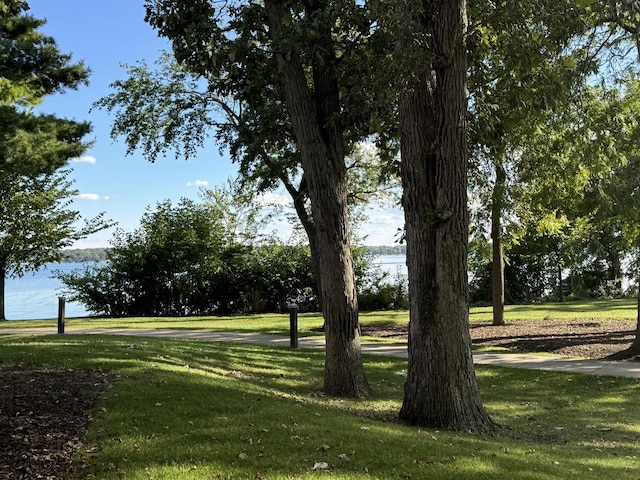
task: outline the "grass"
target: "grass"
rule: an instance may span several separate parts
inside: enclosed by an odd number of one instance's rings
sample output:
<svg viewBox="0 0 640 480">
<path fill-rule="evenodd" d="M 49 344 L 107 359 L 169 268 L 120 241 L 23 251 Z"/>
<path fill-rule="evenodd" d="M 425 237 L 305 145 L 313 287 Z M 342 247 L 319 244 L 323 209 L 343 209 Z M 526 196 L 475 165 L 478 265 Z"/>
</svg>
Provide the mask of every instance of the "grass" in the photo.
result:
<svg viewBox="0 0 640 480">
<path fill-rule="evenodd" d="M 522 305 L 513 305 L 505 306 L 505 318 L 507 322 L 514 322 L 524 320 L 565 320 L 574 319 L 595 320 L 622 319 L 635 320 L 637 316 L 637 299 L 613 299 L 608 300 L 573 301 L 560 303 L 546 303 Z M 470 318 L 471 322 L 492 321 L 492 306 L 471 308 Z"/>
<path fill-rule="evenodd" d="M 289 314 L 258 314 L 251 315 L 192 317 L 79 318 L 67 319 L 65 328 L 144 328 L 199 329 L 213 331 L 227 331 L 289 335 Z M 617 299 L 522 305 L 505 306 L 505 318 L 508 323 L 526 320 L 562 320 L 577 319 L 592 320 L 637 319 L 637 304 L 635 299 Z M 408 323 L 408 311 L 389 311 L 387 312 L 360 312 L 360 321 L 362 325 L 389 326 Z M 300 336 L 320 336 L 319 328 L 324 324 L 321 315 L 317 313 L 305 313 L 298 316 L 298 328 Z M 55 328 L 56 319 L 12 322 L 0 322 L 0 333 L 2 328 L 35 327 L 44 327 Z M 492 320 L 492 307 L 473 307 L 470 311 L 470 322 L 488 322 Z M 399 341 L 365 336 L 364 341 L 387 342 L 391 343 Z"/>
<path fill-rule="evenodd" d="M 338 479 L 519 479 L 542 480 L 576 478 L 583 480 L 608 478 L 637 479 L 640 466 L 637 447 L 640 440 L 639 380 L 602 378 L 572 374 L 478 367 L 477 374 L 485 405 L 495 419 L 506 427 L 494 436 L 463 434 L 404 426 L 395 420 L 402 399 L 404 360 L 365 356 L 366 367 L 374 394 L 368 400 L 340 400 L 322 396 L 322 352 L 179 340 L 96 336 L 0 336 L 2 363 L 36 364 L 51 367 L 109 369 L 117 374 L 117 381 L 95 409 L 86 441 L 73 466 L 71 479 L 310 479 L 327 477 Z M 314 463 L 327 462 L 328 470 L 312 471 Z"/>
</svg>

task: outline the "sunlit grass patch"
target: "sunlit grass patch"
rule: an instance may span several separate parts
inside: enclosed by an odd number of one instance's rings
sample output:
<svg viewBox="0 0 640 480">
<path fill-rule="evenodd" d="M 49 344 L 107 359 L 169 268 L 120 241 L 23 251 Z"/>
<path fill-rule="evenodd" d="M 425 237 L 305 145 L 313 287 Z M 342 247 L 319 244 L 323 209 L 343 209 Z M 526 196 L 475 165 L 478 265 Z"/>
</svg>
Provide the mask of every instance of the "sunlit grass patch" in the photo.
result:
<svg viewBox="0 0 640 480">
<path fill-rule="evenodd" d="M 628 299 L 597 300 L 581 301 L 571 301 L 559 303 L 545 303 L 521 305 L 505 305 L 505 319 L 508 323 L 523 320 L 570 320 L 574 319 L 593 320 L 622 319 L 637 319 L 637 299 Z M 492 320 L 492 306 L 485 307 L 474 307 L 470 309 L 470 321 L 475 322 L 486 322 Z"/>
<path fill-rule="evenodd" d="M 66 329 L 95 328 L 186 329 L 289 335 L 289 313 L 282 314 L 268 314 L 194 317 L 140 317 L 118 318 L 76 318 L 66 319 Z M 570 320 L 601 321 L 623 319 L 635 319 L 637 315 L 637 305 L 635 299 L 616 299 L 610 300 L 577 301 L 558 303 L 545 303 L 525 305 L 506 305 L 505 310 L 505 318 L 508 323 L 526 320 Z M 409 311 L 380 311 L 378 312 L 360 312 L 360 323 L 384 328 L 407 324 L 409 320 Z M 300 336 L 321 336 L 323 321 L 320 313 L 303 313 L 298 315 L 298 328 Z M 56 319 L 30 321 L 0 322 L 0 329 L 5 328 L 56 328 Z M 492 318 L 492 307 L 471 307 L 470 312 L 470 322 L 490 322 Z M 398 341 L 365 336 L 366 341 L 390 342 Z"/>
</svg>

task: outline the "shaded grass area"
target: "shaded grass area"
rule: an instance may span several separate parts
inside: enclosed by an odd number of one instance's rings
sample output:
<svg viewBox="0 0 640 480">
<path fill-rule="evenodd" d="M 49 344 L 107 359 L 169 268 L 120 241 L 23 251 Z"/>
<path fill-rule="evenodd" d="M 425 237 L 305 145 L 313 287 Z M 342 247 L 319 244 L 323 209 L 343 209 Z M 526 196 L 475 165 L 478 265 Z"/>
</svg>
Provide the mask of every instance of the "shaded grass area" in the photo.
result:
<svg viewBox="0 0 640 480">
<path fill-rule="evenodd" d="M 402 398 L 404 361 L 390 358 L 364 357 L 374 397 L 366 400 L 343 400 L 324 397 L 322 390 L 323 353 L 315 351 L 295 351 L 257 346 L 148 338 L 89 336 L 0 336 L 0 357 L 5 364 L 31 364 L 72 368 L 102 368 L 115 372 L 119 379 L 97 406 L 86 442 L 75 461 L 70 478 L 133 479 L 303 479 L 329 476 L 340 479 L 562 479 L 578 477 L 585 479 L 637 479 L 640 466 L 637 448 L 640 441 L 640 411 L 637 407 L 640 381 L 478 366 L 477 373 L 484 402 L 494 418 L 506 427 L 494 436 L 462 434 L 399 425 L 395 418 Z M 326 470 L 312 470 L 315 464 L 327 463 Z"/>
</svg>

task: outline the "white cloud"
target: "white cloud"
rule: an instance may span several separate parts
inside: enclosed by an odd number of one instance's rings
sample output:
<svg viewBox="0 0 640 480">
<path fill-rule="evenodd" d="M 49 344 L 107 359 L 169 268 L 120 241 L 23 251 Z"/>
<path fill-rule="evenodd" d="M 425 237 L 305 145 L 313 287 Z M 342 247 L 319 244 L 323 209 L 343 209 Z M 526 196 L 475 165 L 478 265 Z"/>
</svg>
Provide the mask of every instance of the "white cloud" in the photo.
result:
<svg viewBox="0 0 640 480">
<path fill-rule="evenodd" d="M 256 200 L 259 205 L 268 207 L 273 206 L 284 206 L 288 207 L 292 206 L 292 202 L 289 196 L 275 193 L 271 192 L 266 192 L 257 196 Z"/>
<path fill-rule="evenodd" d="M 194 182 L 189 182 L 188 181 L 187 186 L 192 187 L 192 186 L 197 187 L 204 187 L 209 185 L 209 182 L 205 180 L 199 180 L 199 179 Z"/>
<path fill-rule="evenodd" d="M 72 158 L 70 161 L 74 163 L 84 163 L 95 164 L 97 161 L 95 157 L 88 155 L 80 157 Z"/>
<path fill-rule="evenodd" d="M 77 195 L 77 199 L 78 198 L 82 200 L 96 201 L 100 201 L 101 199 L 100 195 L 93 193 L 81 193 Z M 107 198 L 106 196 L 105 199 Z"/>
<path fill-rule="evenodd" d="M 367 210 L 368 220 L 358 226 L 358 234 L 364 238 L 364 244 L 369 245 L 394 245 L 398 237 L 398 229 L 404 227 L 404 217 L 401 208 L 372 208 Z"/>
</svg>

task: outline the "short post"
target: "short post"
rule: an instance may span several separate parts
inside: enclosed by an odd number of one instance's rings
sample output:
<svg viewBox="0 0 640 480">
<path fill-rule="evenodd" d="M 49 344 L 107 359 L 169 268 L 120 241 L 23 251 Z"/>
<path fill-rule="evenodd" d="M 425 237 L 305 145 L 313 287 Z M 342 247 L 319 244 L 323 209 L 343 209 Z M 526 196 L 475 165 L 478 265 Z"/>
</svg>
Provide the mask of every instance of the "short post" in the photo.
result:
<svg viewBox="0 0 640 480">
<path fill-rule="evenodd" d="M 58 334 L 64 334 L 65 322 L 65 297 L 59 297 L 58 300 Z"/>
<path fill-rule="evenodd" d="M 298 306 L 299 305 L 295 304 L 288 305 L 290 314 L 290 348 L 294 349 L 298 349 Z"/>
</svg>

